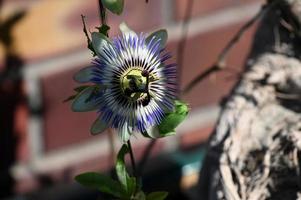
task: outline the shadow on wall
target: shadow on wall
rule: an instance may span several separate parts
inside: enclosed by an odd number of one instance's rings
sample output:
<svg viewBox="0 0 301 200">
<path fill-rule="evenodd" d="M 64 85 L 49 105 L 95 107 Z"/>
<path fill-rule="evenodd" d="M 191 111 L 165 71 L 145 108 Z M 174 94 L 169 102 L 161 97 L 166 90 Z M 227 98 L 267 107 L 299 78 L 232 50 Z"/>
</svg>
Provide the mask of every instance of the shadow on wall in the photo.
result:
<svg viewBox="0 0 301 200">
<path fill-rule="evenodd" d="M 22 84 L 23 80 L 21 71 L 24 64 L 23 59 L 14 52 L 13 43 L 12 31 L 15 26 L 25 15 L 25 11 L 21 11 L 13 14 L 5 20 L 0 20 L 0 43 L 2 43 L 4 47 L 5 58 L 4 63 L 4 68 L 0 72 L 0 178 L 0 198 L 4 198 L 13 194 L 14 180 L 10 172 L 10 168 L 14 163 L 16 159 L 16 152 L 18 137 L 17 139 L 18 134 L 15 129 L 15 112 L 18 106 L 22 103 L 24 103 L 24 97 L 22 89 Z M 0 10 L 4 1 L 0 0 Z"/>
</svg>

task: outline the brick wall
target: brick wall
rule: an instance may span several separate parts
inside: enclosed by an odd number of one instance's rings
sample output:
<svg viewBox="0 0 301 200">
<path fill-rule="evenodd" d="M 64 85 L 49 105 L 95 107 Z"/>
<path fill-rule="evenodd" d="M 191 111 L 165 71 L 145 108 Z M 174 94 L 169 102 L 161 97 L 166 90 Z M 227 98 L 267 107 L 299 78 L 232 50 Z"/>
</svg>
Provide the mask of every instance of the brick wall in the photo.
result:
<svg viewBox="0 0 301 200">
<path fill-rule="evenodd" d="M 83 170 L 94 169 L 106 169 L 110 166 L 110 162 L 105 162 L 110 158 L 108 137 L 107 133 L 94 137 L 89 135 L 88 130 L 96 115 L 95 113 L 78 114 L 70 111 L 70 105 L 61 103 L 66 97 L 72 93 L 72 88 L 76 85 L 72 80 L 73 73 L 80 68 L 89 65 L 91 57 L 90 53 L 86 48 L 86 39 L 83 34 L 80 14 L 85 14 L 91 31 L 98 23 L 97 0 L 31 0 L 23 1 L 11 0 L 4 3 L 0 17 L 2 21 L 18 10 L 26 9 L 26 16 L 13 28 L 14 50 L 25 60 L 24 73 L 24 86 L 29 106 L 21 106 L 16 113 L 19 133 L 18 162 L 14 169 L 15 174 L 19 181 L 18 191 L 27 191 L 30 187 L 22 181 L 32 178 L 35 174 L 44 173 L 57 174 L 67 169 L 71 170 L 71 176 Z M 187 44 L 184 53 L 184 62 L 180 73 L 182 77 L 181 88 L 185 86 L 189 81 L 215 61 L 218 54 L 233 35 L 242 25 L 257 12 L 260 7 L 261 1 L 247 0 L 195 0 L 192 12 L 192 18 L 189 25 Z M 178 136 L 162 139 L 158 145 L 155 152 L 160 152 L 185 147 L 203 142 L 208 138 L 218 114 L 217 106 L 222 97 L 226 95 L 237 79 L 237 74 L 241 70 L 251 44 L 253 34 L 256 27 L 252 27 L 245 35 L 231 52 L 227 63 L 235 72 L 222 72 L 210 77 L 196 87 L 183 98 L 190 103 L 192 109 L 189 117 L 178 129 Z M 112 29 L 110 35 L 118 34 L 118 24 L 124 21 L 136 31 L 148 32 L 162 27 L 167 28 L 169 33 L 168 50 L 172 52 L 176 61 L 177 48 L 182 34 L 182 21 L 188 0 L 150 0 L 148 4 L 141 0 L 127 0 L 124 12 L 121 16 L 108 15 L 108 22 Z M 134 145 L 138 154 L 142 151 L 147 139 L 134 140 Z M 4 48 L 0 45 L 0 70 L 4 68 Z M 121 143 L 115 141 L 117 148 Z"/>
</svg>

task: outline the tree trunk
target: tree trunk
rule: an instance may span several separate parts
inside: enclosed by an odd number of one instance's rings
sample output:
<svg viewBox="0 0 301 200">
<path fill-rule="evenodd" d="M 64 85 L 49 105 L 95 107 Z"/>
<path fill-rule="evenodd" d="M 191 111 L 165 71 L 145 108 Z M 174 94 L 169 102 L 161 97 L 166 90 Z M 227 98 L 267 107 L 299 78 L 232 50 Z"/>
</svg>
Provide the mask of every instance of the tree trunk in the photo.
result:
<svg viewBox="0 0 301 200">
<path fill-rule="evenodd" d="M 301 157 L 301 49 L 301 0 L 270 0 L 268 4 L 269 8 L 260 25 L 254 39 L 254 43 L 243 74 L 240 80 L 223 103 L 220 116 L 214 132 L 208 143 L 208 151 L 201 171 L 198 190 L 200 199 L 209 200 L 223 199 L 244 200 L 279 199 L 284 200 L 301 199 L 301 177 L 300 173 Z"/>
</svg>

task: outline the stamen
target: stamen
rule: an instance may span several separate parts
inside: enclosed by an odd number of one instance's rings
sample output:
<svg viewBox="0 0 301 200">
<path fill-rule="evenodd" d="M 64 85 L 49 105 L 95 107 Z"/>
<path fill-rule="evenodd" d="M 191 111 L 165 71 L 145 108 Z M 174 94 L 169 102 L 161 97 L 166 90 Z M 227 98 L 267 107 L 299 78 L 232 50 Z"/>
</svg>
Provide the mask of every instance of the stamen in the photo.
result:
<svg viewBox="0 0 301 200">
<path fill-rule="evenodd" d="M 130 100 L 135 101 L 140 101 L 146 98 L 147 97 L 149 80 L 147 75 L 146 77 L 142 75 L 143 73 L 142 69 L 138 67 L 131 67 L 131 69 L 125 72 L 121 77 L 120 82 L 121 88 L 125 96 L 129 98 Z"/>
</svg>

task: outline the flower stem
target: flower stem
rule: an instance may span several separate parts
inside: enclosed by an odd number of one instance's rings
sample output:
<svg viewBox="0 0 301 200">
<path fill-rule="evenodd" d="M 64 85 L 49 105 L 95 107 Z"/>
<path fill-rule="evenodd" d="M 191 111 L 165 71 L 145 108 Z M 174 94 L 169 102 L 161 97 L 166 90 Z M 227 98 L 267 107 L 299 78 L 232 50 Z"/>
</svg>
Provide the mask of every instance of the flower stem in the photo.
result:
<svg viewBox="0 0 301 200">
<path fill-rule="evenodd" d="M 106 25 L 106 10 L 104 6 L 103 5 L 101 0 L 99 0 L 98 3 L 99 3 L 100 17 L 101 23 L 102 25 Z"/>
<path fill-rule="evenodd" d="M 156 143 L 156 139 L 152 139 L 145 149 L 142 155 L 143 155 L 142 159 L 141 160 L 139 164 L 138 162 L 138 175 L 141 176 L 142 176 L 145 166 L 147 162 L 148 161 L 151 154 L 151 152 Z"/>
<path fill-rule="evenodd" d="M 133 175 L 137 178 L 138 178 L 137 176 L 136 165 L 134 156 L 130 140 L 127 141 L 129 142 L 127 142 L 129 150 L 131 162 L 133 173 Z"/>
</svg>

